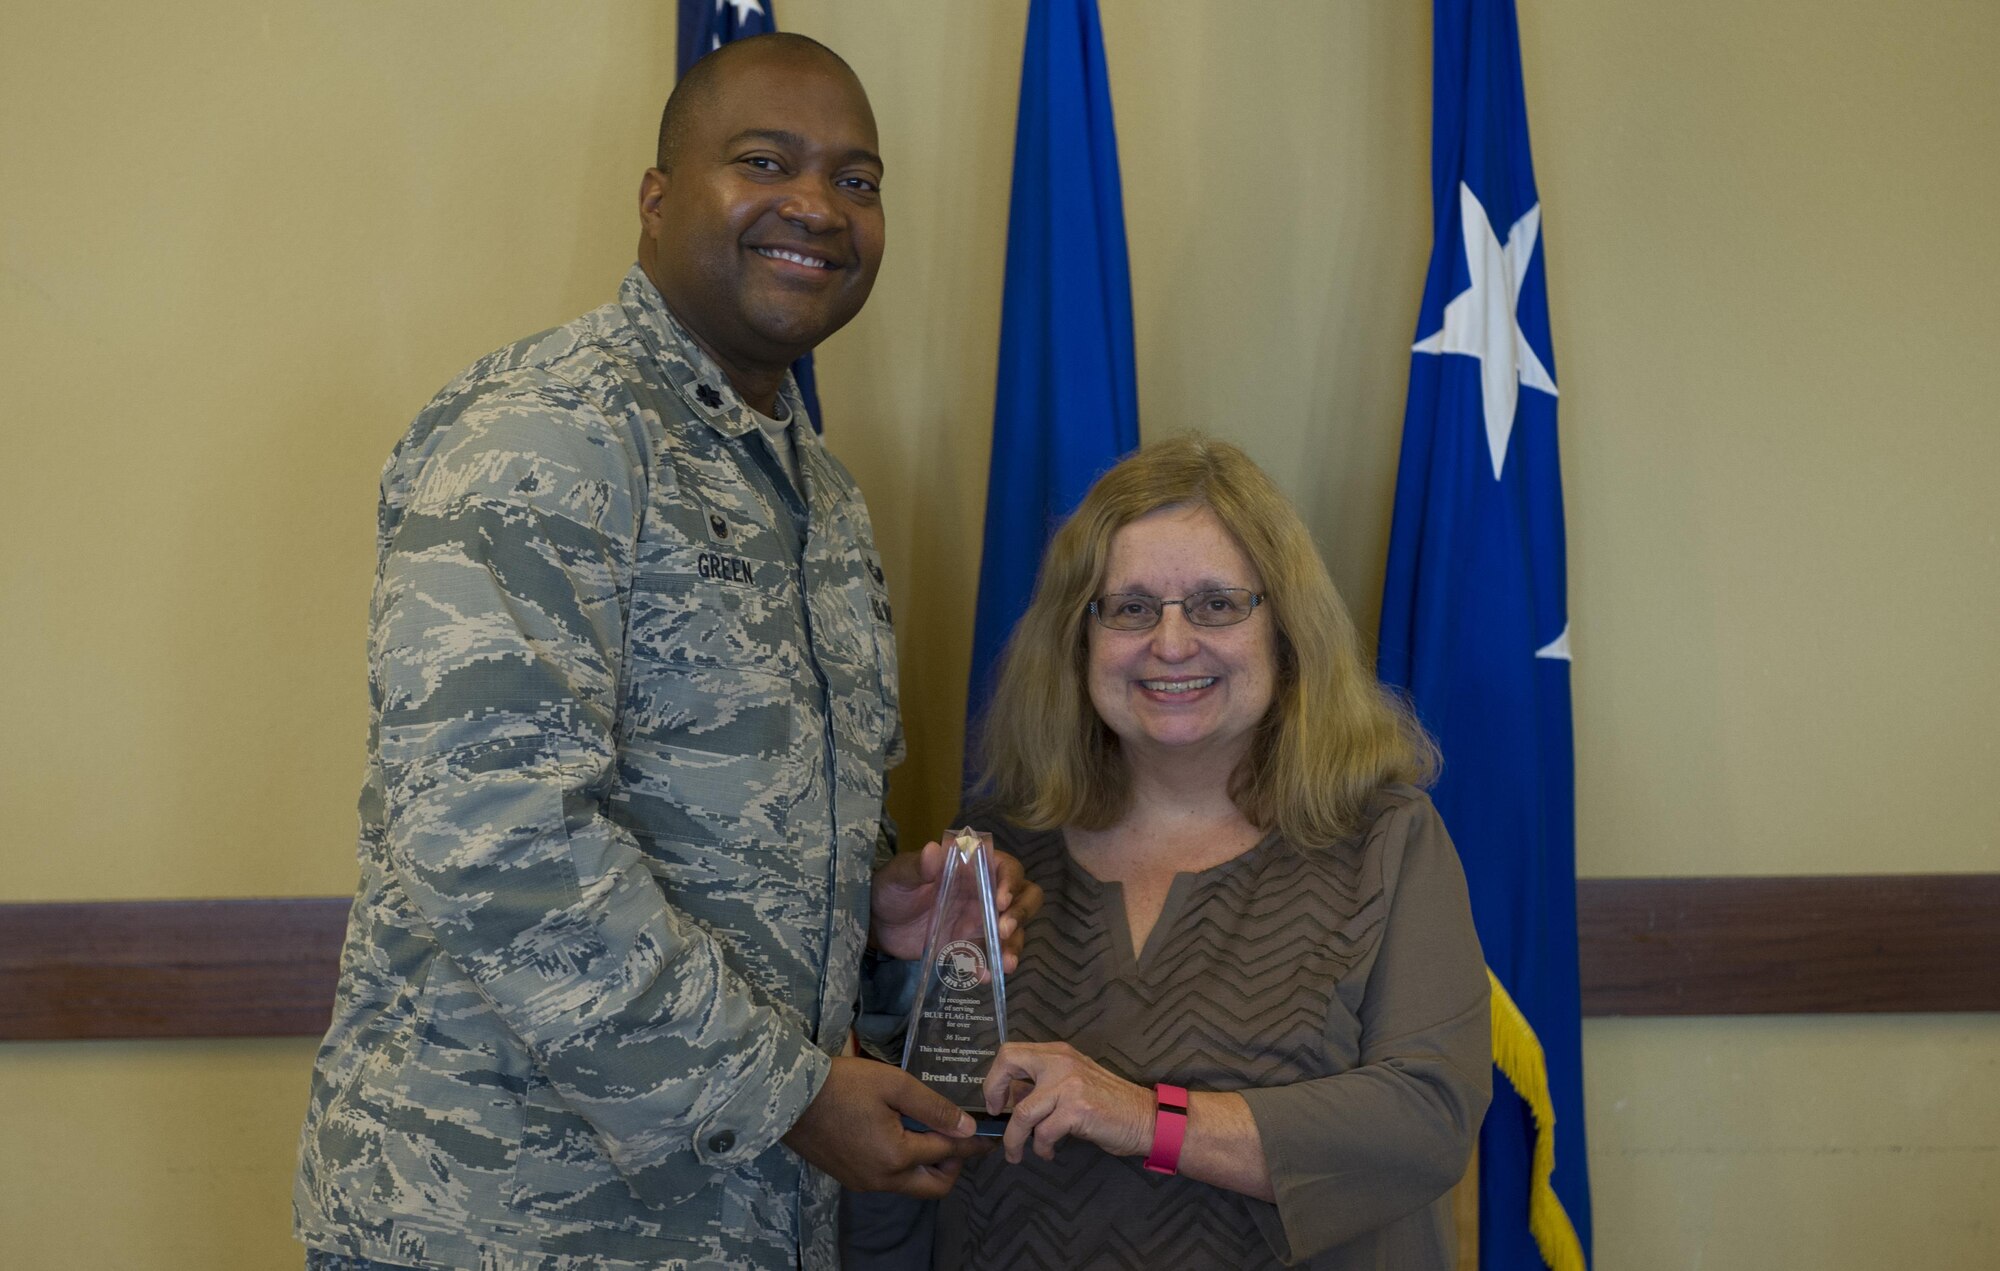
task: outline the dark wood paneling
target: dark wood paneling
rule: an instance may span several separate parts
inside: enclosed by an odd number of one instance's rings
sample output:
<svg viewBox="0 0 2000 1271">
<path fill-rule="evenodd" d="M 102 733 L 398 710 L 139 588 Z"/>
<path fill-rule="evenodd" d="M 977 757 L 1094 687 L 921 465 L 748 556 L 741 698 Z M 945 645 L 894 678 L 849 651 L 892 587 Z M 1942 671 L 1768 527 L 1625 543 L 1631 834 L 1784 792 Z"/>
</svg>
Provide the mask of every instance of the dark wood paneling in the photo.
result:
<svg viewBox="0 0 2000 1271">
<path fill-rule="evenodd" d="M 2000 874 L 1579 880 L 1579 929 L 1584 1014 L 1637 1016 L 1808 1013 L 2000 1011 Z"/>
<path fill-rule="evenodd" d="M 348 906 L 346 899 L 290 898 L 260 900 L 66 903 L 0 906 L 0 1040 L 281 1036 L 318 1035 L 327 1026 Z"/>
<path fill-rule="evenodd" d="M 1579 882 L 1579 922 L 1584 1014 L 1591 1016 L 2000 1011 L 2000 874 L 1764 878 L 1590 879 Z M 344 899 L 0 904 L 0 1040 L 318 1035 L 327 1023 L 348 902 Z"/>
</svg>

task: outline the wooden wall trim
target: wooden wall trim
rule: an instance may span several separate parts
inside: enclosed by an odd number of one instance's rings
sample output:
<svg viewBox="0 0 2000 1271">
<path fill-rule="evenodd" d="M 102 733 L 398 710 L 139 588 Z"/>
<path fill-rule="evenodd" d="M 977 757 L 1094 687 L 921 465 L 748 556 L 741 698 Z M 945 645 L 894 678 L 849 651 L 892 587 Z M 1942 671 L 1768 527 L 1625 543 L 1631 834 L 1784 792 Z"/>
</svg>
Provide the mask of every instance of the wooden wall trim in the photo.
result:
<svg viewBox="0 0 2000 1271">
<path fill-rule="evenodd" d="M 0 1040 L 294 1036 L 320 1035 L 327 1028 L 349 901 L 342 897 L 190 901 L 56 903 L 0 906 Z"/>
<path fill-rule="evenodd" d="M 2000 1011 L 2000 874 L 1579 880 L 1579 931 L 1584 1014 L 1589 1017 L 1799 1013 Z M 318 1036 L 327 1023 L 348 902 L 345 898 L 0 904 L 0 1040 Z"/>
<path fill-rule="evenodd" d="M 1652 1016 L 1733 1014 L 2000 1011 L 2000 874 L 1906 875 L 1579 880 L 1579 936 L 1584 1013 L 1588 1016 Z"/>
</svg>

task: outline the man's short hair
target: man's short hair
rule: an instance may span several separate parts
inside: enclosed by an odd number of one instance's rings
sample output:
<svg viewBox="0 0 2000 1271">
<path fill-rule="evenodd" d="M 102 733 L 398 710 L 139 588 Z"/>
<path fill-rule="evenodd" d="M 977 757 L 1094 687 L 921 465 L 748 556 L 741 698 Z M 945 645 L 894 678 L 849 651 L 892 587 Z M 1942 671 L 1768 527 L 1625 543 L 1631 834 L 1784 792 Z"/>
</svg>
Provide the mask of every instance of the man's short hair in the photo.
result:
<svg viewBox="0 0 2000 1271">
<path fill-rule="evenodd" d="M 707 53 L 693 64 L 671 92 L 662 114 L 657 141 L 656 168 L 669 170 L 692 121 L 712 96 L 719 79 L 732 61 L 760 50 L 785 50 L 820 54 L 831 59 L 850 75 L 854 74 L 851 67 L 835 52 L 815 39 L 796 33 L 772 32 L 735 40 Z"/>
</svg>

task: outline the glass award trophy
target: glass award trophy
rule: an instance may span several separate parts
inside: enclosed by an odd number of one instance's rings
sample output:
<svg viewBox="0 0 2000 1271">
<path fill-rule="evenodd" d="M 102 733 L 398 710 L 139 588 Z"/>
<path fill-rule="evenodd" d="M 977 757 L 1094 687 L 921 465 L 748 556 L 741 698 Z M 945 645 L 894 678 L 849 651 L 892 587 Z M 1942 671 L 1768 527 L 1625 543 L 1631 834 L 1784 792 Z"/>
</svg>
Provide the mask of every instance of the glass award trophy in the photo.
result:
<svg viewBox="0 0 2000 1271">
<path fill-rule="evenodd" d="M 1007 1119 L 986 1114 L 982 1085 L 1007 1031 L 1001 945 L 992 882 L 992 850 L 985 838 L 968 828 L 947 834 L 945 859 L 920 967 L 921 981 L 908 1018 L 902 1068 L 973 1116 L 981 1134 L 999 1135 Z M 904 1125 L 917 1131 L 928 1128 L 906 1116 Z"/>
</svg>

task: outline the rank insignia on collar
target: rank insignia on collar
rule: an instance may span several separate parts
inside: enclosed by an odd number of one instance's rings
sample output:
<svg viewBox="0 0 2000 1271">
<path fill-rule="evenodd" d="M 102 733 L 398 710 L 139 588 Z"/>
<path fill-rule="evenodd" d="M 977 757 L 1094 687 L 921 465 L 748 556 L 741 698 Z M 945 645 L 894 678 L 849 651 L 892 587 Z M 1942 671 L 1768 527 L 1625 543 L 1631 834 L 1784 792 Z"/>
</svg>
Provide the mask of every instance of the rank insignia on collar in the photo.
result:
<svg viewBox="0 0 2000 1271">
<path fill-rule="evenodd" d="M 865 562 L 869 573 L 878 585 L 885 585 L 885 577 L 878 563 L 872 558 L 867 558 Z"/>
<path fill-rule="evenodd" d="M 702 383 L 695 389 L 695 395 L 700 402 L 711 409 L 719 409 L 723 404 L 723 398 L 717 389 L 710 384 Z"/>
</svg>

